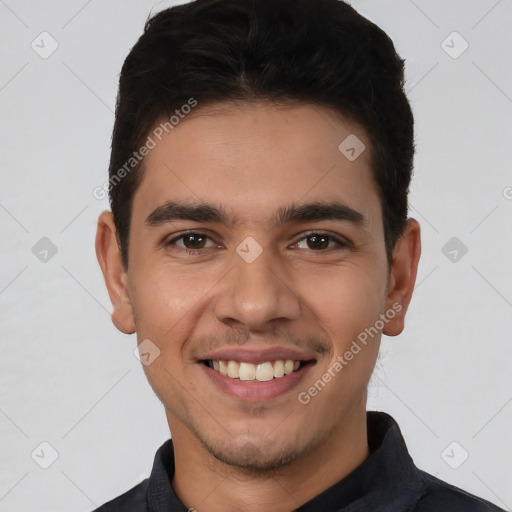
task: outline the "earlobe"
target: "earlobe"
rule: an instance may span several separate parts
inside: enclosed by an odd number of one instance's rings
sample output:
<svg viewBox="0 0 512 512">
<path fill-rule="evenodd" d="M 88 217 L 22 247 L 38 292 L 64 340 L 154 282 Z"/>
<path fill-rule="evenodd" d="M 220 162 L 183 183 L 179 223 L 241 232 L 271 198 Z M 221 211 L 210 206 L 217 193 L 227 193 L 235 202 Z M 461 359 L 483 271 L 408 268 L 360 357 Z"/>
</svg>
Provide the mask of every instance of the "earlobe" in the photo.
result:
<svg viewBox="0 0 512 512">
<path fill-rule="evenodd" d="M 419 223 L 414 219 L 409 219 L 407 222 L 402 234 L 395 246 L 388 287 L 388 294 L 386 298 L 386 312 L 391 313 L 387 316 L 390 318 L 383 329 L 383 333 L 389 336 L 395 336 L 401 333 L 404 329 L 405 317 L 413 293 L 416 280 L 418 266 L 421 253 L 421 232 Z"/>
<path fill-rule="evenodd" d="M 105 282 L 113 308 L 112 320 L 117 329 L 126 334 L 131 334 L 135 332 L 135 325 L 133 311 L 130 297 L 128 289 L 128 277 L 122 261 L 121 254 L 117 241 L 115 224 L 111 212 L 105 211 L 100 216 L 98 221 L 95 246 L 97 258 L 102 271 Z"/>
</svg>

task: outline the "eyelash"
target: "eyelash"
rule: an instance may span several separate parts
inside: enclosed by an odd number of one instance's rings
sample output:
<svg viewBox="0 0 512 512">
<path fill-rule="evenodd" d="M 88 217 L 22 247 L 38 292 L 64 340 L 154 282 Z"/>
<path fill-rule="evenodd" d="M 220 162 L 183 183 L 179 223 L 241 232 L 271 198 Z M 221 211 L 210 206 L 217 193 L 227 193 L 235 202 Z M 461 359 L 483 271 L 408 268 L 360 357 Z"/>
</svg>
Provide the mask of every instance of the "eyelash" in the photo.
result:
<svg viewBox="0 0 512 512">
<path fill-rule="evenodd" d="M 351 243 L 329 234 L 319 231 L 311 231 L 295 242 L 295 244 L 314 236 L 318 236 L 328 238 L 330 242 L 334 242 L 339 245 L 338 249 L 343 249 L 351 247 Z M 204 237 L 212 240 L 212 238 L 204 233 L 196 231 L 191 231 L 189 232 L 183 233 L 172 239 L 164 242 L 165 247 L 169 247 L 173 245 L 178 241 L 189 236 L 195 236 Z M 196 255 L 202 252 L 204 252 L 212 248 L 200 249 L 191 249 L 175 246 L 173 250 L 191 255 Z M 316 250 L 310 249 L 311 252 L 323 253 L 329 251 L 329 247 L 328 249 L 322 249 Z"/>
</svg>

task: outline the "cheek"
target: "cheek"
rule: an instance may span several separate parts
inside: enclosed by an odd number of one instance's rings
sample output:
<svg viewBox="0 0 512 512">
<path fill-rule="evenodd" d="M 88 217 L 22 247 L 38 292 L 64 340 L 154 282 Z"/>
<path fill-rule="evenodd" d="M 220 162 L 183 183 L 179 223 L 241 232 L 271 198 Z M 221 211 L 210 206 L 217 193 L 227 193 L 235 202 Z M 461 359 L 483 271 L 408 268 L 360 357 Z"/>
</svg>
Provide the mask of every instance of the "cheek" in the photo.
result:
<svg viewBox="0 0 512 512">
<path fill-rule="evenodd" d="M 316 276 L 315 285 L 310 288 L 309 298 L 312 310 L 310 314 L 331 340 L 332 352 L 327 360 L 322 363 L 318 370 L 304 386 L 302 398 L 310 400 L 308 406 L 309 418 L 322 418 L 327 404 L 336 404 L 332 409 L 332 419 L 338 421 L 356 401 L 363 398 L 377 358 L 379 348 L 380 334 L 368 334 L 371 327 L 375 325 L 383 309 L 382 277 L 369 267 L 365 267 L 364 271 L 352 266 L 330 273 L 324 277 Z M 317 428 L 326 428 L 320 422 Z"/>
<path fill-rule="evenodd" d="M 148 338 L 159 348 L 158 357 L 150 364 L 143 368 L 149 383 L 157 396 L 178 417 L 183 421 L 187 421 L 189 404 L 189 394 L 197 394 L 196 384 L 189 374 L 189 365 L 183 356 L 184 348 L 198 326 L 198 317 L 203 313 L 205 293 L 217 282 L 201 274 L 200 279 L 197 272 L 178 272 L 165 266 L 154 265 L 150 272 L 141 272 L 135 287 L 134 301 L 137 335 L 139 342 Z"/>
<path fill-rule="evenodd" d="M 140 273 L 135 284 L 133 298 L 137 326 L 137 330 L 150 330 L 155 334 L 161 335 L 190 315 L 194 315 L 207 291 L 216 283 L 212 275 L 202 273 L 200 277 L 198 272 L 193 272 L 173 269 L 164 266 L 155 266 L 149 271 Z"/>
<path fill-rule="evenodd" d="M 343 345 L 350 341 L 366 328 L 374 324 L 382 310 L 384 302 L 384 284 L 380 275 L 370 267 L 358 267 L 353 265 L 330 270 L 323 275 L 317 274 L 308 286 L 308 291 L 304 291 L 303 296 L 315 315 L 326 329 L 327 334 Z"/>
</svg>

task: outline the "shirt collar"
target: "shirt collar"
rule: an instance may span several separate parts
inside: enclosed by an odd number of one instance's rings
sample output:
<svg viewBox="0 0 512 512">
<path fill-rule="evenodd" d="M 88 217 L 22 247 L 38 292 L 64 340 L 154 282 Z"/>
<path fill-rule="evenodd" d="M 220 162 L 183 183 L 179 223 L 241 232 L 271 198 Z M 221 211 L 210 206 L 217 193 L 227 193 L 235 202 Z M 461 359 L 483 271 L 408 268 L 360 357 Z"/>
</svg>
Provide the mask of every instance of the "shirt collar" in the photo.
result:
<svg viewBox="0 0 512 512">
<path fill-rule="evenodd" d="M 297 512 L 315 512 L 319 510 L 326 512 L 373 511 L 377 510 L 398 512 L 410 509 L 412 504 L 416 503 L 423 490 L 424 486 L 420 471 L 415 465 L 409 454 L 398 424 L 388 413 L 373 411 L 367 411 L 367 426 L 370 455 L 364 462 L 343 479 L 316 497 L 297 509 Z"/>
<path fill-rule="evenodd" d="M 381 509 L 399 512 L 406 509 L 416 502 L 423 489 L 421 474 L 414 464 L 407 450 L 402 434 L 396 421 L 387 413 L 367 410 L 367 426 L 370 455 L 365 461 L 347 476 L 305 504 L 298 508 L 296 512 L 342 512 L 374 510 L 377 504 Z M 147 495 L 149 512 L 188 512 L 186 508 L 177 497 L 171 485 L 175 469 L 172 440 L 168 439 L 157 451 L 148 484 Z"/>
</svg>

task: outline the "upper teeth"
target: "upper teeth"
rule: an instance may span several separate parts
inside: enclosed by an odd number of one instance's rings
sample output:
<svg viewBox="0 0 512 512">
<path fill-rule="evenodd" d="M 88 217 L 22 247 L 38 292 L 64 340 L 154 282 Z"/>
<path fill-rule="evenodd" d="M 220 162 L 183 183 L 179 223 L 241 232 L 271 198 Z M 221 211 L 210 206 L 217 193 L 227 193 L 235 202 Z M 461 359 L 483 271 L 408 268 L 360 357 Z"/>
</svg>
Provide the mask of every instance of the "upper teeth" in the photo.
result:
<svg viewBox="0 0 512 512">
<path fill-rule="evenodd" d="M 277 360 L 273 362 L 264 362 L 256 365 L 244 362 L 239 362 L 232 360 L 212 360 L 214 370 L 218 371 L 223 375 L 236 379 L 245 380 L 250 380 L 267 381 L 271 380 L 275 377 L 279 378 L 292 373 L 300 367 L 300 361 L 286 360 Z"/>
</svg>

